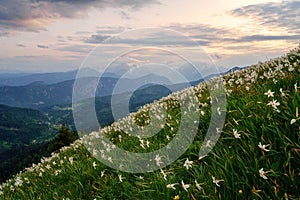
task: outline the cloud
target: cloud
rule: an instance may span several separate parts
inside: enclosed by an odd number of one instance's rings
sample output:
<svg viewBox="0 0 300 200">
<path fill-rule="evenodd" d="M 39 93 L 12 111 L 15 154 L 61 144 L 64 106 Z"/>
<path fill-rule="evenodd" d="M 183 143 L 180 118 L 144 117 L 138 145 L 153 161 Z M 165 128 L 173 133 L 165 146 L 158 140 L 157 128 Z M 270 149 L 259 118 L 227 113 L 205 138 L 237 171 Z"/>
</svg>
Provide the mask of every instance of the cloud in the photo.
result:
<svg viewBox="0 0 300 200">
<path fill-rule="evenodd" d="M 39 2 L 59 3 L 61 3 L 73 5 L 79 5 L 81 6 L 86 5 L 96 7 L 103 7 L 101 8 L 108 7 L 128 7 L 133 9 L 137 9 L 143 7 L 144 5 L 151 4 L 159 4 L 161 3 L 157 0 L 142 0 L 144 1 L 138 0 L 109 0 L 111 1 L 103 0 L 36 0 Z"/>
<path fill-rule="evenodd" d="M 281 32 L 275 32 L 272 34 L 259 34 L 254 31 L 253 34 L 244 35 L 237 30 L 231 28 L 221 27 L 213 27 L 209 25 L 201 24 L 177 24 L 165 27 L 171 29 L 176 30 L 188 36 L 192 39 L 196 41 L 200 41 L 200 45 L 207 46 L 218 44 L 235 44 L 247 42 L 262 41 L 282 40 L 289 41 L 298 40 L 300 39 L 300 35 L 292 32 L 292 31 L 288 34 Z M 300 29 L 300 24 L 297 24 Z"/>
<path fill-rule="evenodd" d="M 125 45 L 146 46 L 195 46 L 198 42 L 198 45 L 209 45 L 210 41 L 200 38 L 191 38 L 187 37 L 184 33 L 177 30 L 173 31 L 168 27 L 158 27 L 160 28 L 139 29 L 132 31 L 134 32 L 129 31 L 124 33 L 120 35 L 116 34 L 110 34 L 110 39 L 107 35 L 103 36 L 98 34 L 99 40 L 90 40 L 93 39 L 97 39 L 96 34 L 84 41 L 93 41 L 97 43 L 101 42 L 108 38 L 108 40 L 104 43 L 113 44 Z"/>
<path fill-rule="evenodd" d="M 122 10 L 123 11 L 119 11 L 121 12 L 119 13 L 122 19 L 126 19 L 127 20 L 131 19 L 130 14 Z"/>
<path fill-rule="evenodd" d="M 221 60 L 222 58 L 223 57 L 219 54 L 212 54 L 211 57 L 215 60 Z"/>
<path fill-rule="evenodd" d="M 23 44 L 17 44 L 16 46 L 19 47 L 24 48 L 27 47 Z"/>
<path fill-rule="evenodd" d="M 92 34 L 92 32 L 88 31 L 78 31 L 73 34 L 77 35 L 81 35 Z"/>
<path fill-rule="evenodd" d="M 102 42 L 111 36 L 96 34 L 98 35 L 93 35 L 86 39 L 84 39 L 85 44 L 86 43 L 89 43 L 98 44 Z"/>
<path fill-rule="evenodd" d="M 166 29 L 169 29 L 177 31 L 186 35 L 192 39 L 198 42 L 200 45 L 207 46 L 212 43 L 218 41 L 222 40 L 223 41 L 233 37 L 234 30 L 224 27 L 213 27 L 212 25 L 204 24 L 174 24 L 172 25 L 163 27 Z"/>
<path fill-rule="evenodd" d="M 85 1 L 79 0 L 36 0 L 39 2 L 47 2 L 56 3 L 60 3 L 64 2 L 62 3 L 75 4 L 87 4 L 92 3 L 98 1 L 96 0 L 83 0 Z"/>
<path fill-rule="evenodd" d="M 300 39 L 300 35 L 251 35 L 253 36 L 249 36 L 241 37 L 239 41 L 241 42 L 245 42 L 262 41 L 279 40 L 298 40 Z"/>
<path fill-rule="evenodd" d="M 88 45 L 69 45 L 67 46 L 56 48 L 57 50 L 70 52 L 79 53 L 87 54 L 95 47 Z"/>
<path fill-rule="evenodd" d="M 97 34 L 110 34 L 108 35 L 114 34 L 118 34 L 122 32 L 127 30 L 131 30 L 131 28 L 130 27 L 120 26 L 112 27 L 114 26 L 99 26 L 97 27 L 98 31 L 97 29 Z"/>
<path fill-rule="evenodd" d="M 5 31 L 1 31 L 1 28 L 0 30 L 0 37 L 5 37 L 9 36 L 9 32 Z"/>
<path fill-rule="evenodd" d="M 286 2 L 277 3 L 271 2 L 245 6 L 227 12 L 227 14 L 236 17 L 242 17 L 248 19 L 252 19 L 253 23 L 248 33 L 244 34 L 239 27 L 234 28 L 224 27 L 218 27 L 207 24 L 182 24 L 178 23 L 160 27 L 162 29 L 168 29 L 177 31 L 197 42 L 202 46 L 208 47 L 224 45 L 225 46 L 238 45 L 243 43 L 247 44 L 256 41 L 283 41 L 292 43 L 299 39 L 300 31 L 300 1 L 284 1 Z M 109 36 L 117 36 L 113 38 L 113 43 L 137 45 L 172 45 L 187 46 L 191 45 L 190 42 L 186 42 L 183 38 L 163 34 L 159 35 L 151 35 L 141 38 L 118 38 L 117 33 L 123 32 L 127 28 L 123 27 L 99 27 L 99 31 L 85 40 L 85 42 L 96 43 L 101 42 Z M 267 32 L 262 32 L 263 29 L 270 30 Z"/>
<path fill-rule="evenodd" d="M 228 13 L 234 16 L 241 17 L 254 20 L 258 25 L 262 25 L 270 27 L 270 28 L 275 27 L 280 27 L 290 31 L 299 33 L 300 25 L 300 1 L 285 1 L 278 3 L 272 2 L 274 3 L 265 3 L 253 5 L 250 5 L 235 9 Z"/>
<path fill-rule="evenodd" d="M 282 33 L 267 34 L 260 34 L 253 32 L 253 35 L 243 35 L 237 30 L 231 28 L 223 27 L 214 27 L 210 25 L 204 24 L 180 24 L 179 23 L 160 27 L 161 31 L 151 33 L 151 28 L 149 31 L 141 29 L 141 35 L 136 35 L 136 37 L 130 37 L 130 31 L 120 35 L 116 34 L 118 31 L 122 33 L 123 28 L 113 27 L 101 27 L 101 30 L 87 38 L 83 40 L 86 43 L 92 43 L 97 44 L 102 42 L 107 39 L 109 44 L 120 44 L 118 45 L 127 44 L 131 45 L 160 46 L 194 46 L 196 41 L 199 45 L 204 47 L 217 46 L 221 44 L 225 45 L 246 43 L 250 43 L 256 41 L 261 41 L 282 40 L 287 41 L 298 40 L 300 39 L 300 35 L 292 34 L 287 35 Z M 105 35 L 96 33 L 108 33 Z M 169 30 L 171 31 L 164 31 Z"/>
<path fill-rule="evenodd" d="M 54 15 L 49 12 L 50 8 L 45 4 L 35 3 L 28 0 L 2 0 L 0 4 L 0 20 L 1 30 L 11 30 L 11 29 L 19 31 L 20 30 L 32 31 L 36 31 L 44 29 L 42 25 L 43 21 L 42 20 L 46 18 L 50 18 Z M 47 12 L 43 12 L 43 10 L 48 10 Z"/>
<path fill-rule="evenodd" d="M 38 48 L 46 49 L 50 48 L 48 46 L 44 45 L 37 45 Z"/>
<path fill-rule="evenodd" d="M 106 8 L 124 8 L 132 10 L 136 10 L 146 5 L 153 4 L 159 4 L 158 0 L 142 0 L 144 1 L 136 0 L 113 0 L 109 1 L 105 0 L 1 0 L 0 5 L 0 32 L 11 31 L 30 31 L 35 32 L 45 30 L 45 27 L 52 22 L 61 18 L 74 18 L 83 17 L 87 16 L 87 11 L 92 8 L 102 10 Z"/>
</svg>

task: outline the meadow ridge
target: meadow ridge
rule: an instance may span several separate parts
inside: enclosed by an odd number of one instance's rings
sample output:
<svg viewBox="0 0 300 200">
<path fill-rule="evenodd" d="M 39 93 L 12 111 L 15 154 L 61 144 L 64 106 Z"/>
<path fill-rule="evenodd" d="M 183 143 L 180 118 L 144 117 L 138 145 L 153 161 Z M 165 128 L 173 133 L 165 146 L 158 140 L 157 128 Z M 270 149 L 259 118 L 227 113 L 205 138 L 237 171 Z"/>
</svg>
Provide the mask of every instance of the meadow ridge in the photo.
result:
<svg viewBox="0 0 300 200">
<path fill-rule="evenodd" d="M 149 199 L 277 199 L 300 199 L 300 120 L 299 112 L 300 98 L 300 46 L 281 57 L 257 64 L 228 74 L 222 75 L 223 83 L 226 89 L 226 109 L 221 109 L 217 111 L 226 113 L 226 119 L 223 129 L 215 130 L 222 134 L 211 152 L 207 156 L 199 157 L 199 151 L 208 128 L 211 116 L 211 100 L 206 82 L 172 94 L 150 104 L 145 105 L 137 112 L 98 131 L 82 137 L 71 145 L 63 148 L 58 152 L 54 152 L 51 157 L 46 158 L 26 169 L 0 185 L 0 199 Z M 183 115 L 194 115 L 199 114 L 199 126 L 197 134 L 192 143 L 182 156 L 171 164 L 156 171 L 145 173 L 127 173 L 110 168 L 98 161 L 95 157 L 99 156 L 112 163 L 117 161 L 113 159 L 114 149 L 118 147 L 130 152 L 142 153 L 154 151 L 166 146 L 175 137 L 180 125 L 180 120 Z M 140 131 L 144 131 L 142 127 L 152 123 L 161 129 L 157 134 L 146 139 L 131 136 L 125 133 L 132 131 L 133 124 L 139 125 Z M 180 106 L 176 99 L 181 99 L 187 103 L 187 109 L 197 111 L 181 113 Z M 157 155 L 152 163 L 159 167 L 166 159 L 163 155 Z M 105 135 L 114 144 L 105 143 L 101 140 Z M 196 94 L 198 104 L 192 104 L 195 100 L 193 94 Z M 106 150 L 96 149 L 101 144 Z M 150 119 L 150 109 L 155 119 Z M 190 131 L 188 126 L 184 128 L 186 132 Z M 163 117 L 167 123 L 161 124 Z M 166 109 L 166 113 L 161 112 Z"/>
</svg>

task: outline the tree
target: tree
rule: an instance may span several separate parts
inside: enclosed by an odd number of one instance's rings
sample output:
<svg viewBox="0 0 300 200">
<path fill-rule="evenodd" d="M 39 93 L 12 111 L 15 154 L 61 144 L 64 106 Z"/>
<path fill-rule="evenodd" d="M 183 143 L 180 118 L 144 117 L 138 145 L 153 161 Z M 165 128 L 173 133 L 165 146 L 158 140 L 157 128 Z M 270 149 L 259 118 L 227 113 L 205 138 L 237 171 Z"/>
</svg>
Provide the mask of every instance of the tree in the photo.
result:
<svg viewBox="0 0 300 200">
<path fill-rule="evenodd" d="M 68 146 L 72 143 L 79 138 L 77 133 L 75 131 L 71 131 L 68 127 L 66 127 L 63 123 L 59 129 L 59 133 L 57 137 L 55 139 L 53 145 L 53 151 L 55 151 L 59 149 L 64 146 Z"/>
</svg>

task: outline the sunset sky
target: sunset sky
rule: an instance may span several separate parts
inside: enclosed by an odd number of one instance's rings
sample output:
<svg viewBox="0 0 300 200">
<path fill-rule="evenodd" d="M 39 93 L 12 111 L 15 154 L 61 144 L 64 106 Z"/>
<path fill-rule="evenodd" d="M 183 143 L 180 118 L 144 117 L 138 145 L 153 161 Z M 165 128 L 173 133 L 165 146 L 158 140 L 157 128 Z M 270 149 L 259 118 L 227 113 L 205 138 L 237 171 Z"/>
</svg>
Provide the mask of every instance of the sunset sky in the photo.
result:
<svg viewBox="0 0 300 200">
<path fill-rule="evenodd" d="M 62 0 L 0 0 L 0 72 L 19 71 L 42 72 L 66 71 L 78 68 L 89 53 L 95 46 L 111 36 L 117 36 L 124 31 L 145 28 L 157 28 L 177 31 L 197 42 L 216 64 L 224 69 L 228 69 L 234 66 L 245 66 L 278 56 L 297 46 L 300 41 L 300 1 L 278 1 L 250 0 L 246 1 L 228 0 L 213 0 L 209 1 L 199 0 L 139 0 Z M 107 47 L 103 52 L 103 57 L 114 49 Z M 116 48 L 125 44 L 114 44 Z M 169 41 L 172 37 L 166 36 Z"/>
</svg>

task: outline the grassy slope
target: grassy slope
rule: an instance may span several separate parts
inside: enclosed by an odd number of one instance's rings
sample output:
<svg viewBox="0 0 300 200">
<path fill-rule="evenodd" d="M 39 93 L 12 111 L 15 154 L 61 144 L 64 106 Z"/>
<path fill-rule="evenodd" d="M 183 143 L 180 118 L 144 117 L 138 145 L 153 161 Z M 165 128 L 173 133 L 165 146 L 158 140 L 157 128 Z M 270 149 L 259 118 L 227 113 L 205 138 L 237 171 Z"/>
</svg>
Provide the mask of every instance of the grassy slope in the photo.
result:
<svg viewBox="0 0 300 200">
<path fill-rule="evenodd" d="M 200 116 L 200 128 L 193 143 L 185 153 L 176 161 L 161 171 L 157 171 L 144 174 L 134 174 L 121 172 L 107 167 L 96 160 L 82 144 L 95 138 L 95 133 L 88 136 L 63 149 L 49 158 L 43 159 L 40 164 L 35 165 L 3 184 L 0 189 L 0 199 L 139 199 L 199 199 L 203 198 L 214 199 L 298 199 L 300 195 L 300 143 L 300 119 L 298 115 L 298 111 L 300 100 L 300 49 L 298 48 L 288 54 L 277 59 L 251 66 L 243 70 L 223 76 L 227 91 L 227 113 L 226 120 L 221 136 L 213 150 L 205 157 L 199 160 L 198 155 L 202 139 L 207 128 L 210 117 L 209 106 L 205 107 L 205 103 L 209 103 L 208 95 L 203 84 L 173 95 L 153 104 L 158 107 L 161 102 L 165 102 L 168 108 L 168 124 L 156 135 L 149 139 L 150 145 L 144 149 L 140 146 L 140 141 L 136 138 L 130 138 L 116 128 L 130 126 L 130 122 L 126 121 L 114 123 L 113 126 L 100 130 L 100 134 L 106 134 L 116 145 L 128 150 L 136 152 L 148 152 L 161 147 L 168 143 L 167 136 L 173 137 L 178 127 L 177 121 L 181 115 L 177 104 L 169 99 L 175 96 L 186 96 L 190 90 L 195 90 L 201 103 L 200 110 L 206 113 Z M 145 106 L 144 110 L 132 115 L 140 124 L 147 124 L 147 110 L 149 106 Z M 268 104 L 273 99 L 280 103 L 277 107 L 278 111 Z M 192 167 L 187 169 L 183 166 L 187 158 L 193 162 Z M 182 188 L 181 181 L 191 186 L 186 191 Z M 265 151 L 258 147 L 259 143 L 267 146 Z M 260 176 L 259 171 L 262 167 L 266 177 Z M 212 176 L 221 181 L 217 184 L 213 182 Z M 174 190 L 166 186 L 175 182 Z M 234 138 L 235 129 L 241 138 Z M 201 189 L 196 187 L 195 180 L 201 185 Z M 265 94 L 268 90 L 272 92 L 269 97 Z M 123 137 L 119 142 L 119 135 Z M 163 173 L 167 174 L 165 179 Z"/>
</svg>

